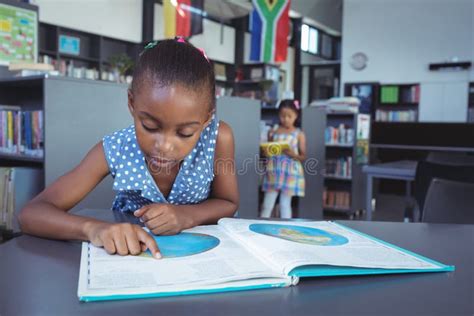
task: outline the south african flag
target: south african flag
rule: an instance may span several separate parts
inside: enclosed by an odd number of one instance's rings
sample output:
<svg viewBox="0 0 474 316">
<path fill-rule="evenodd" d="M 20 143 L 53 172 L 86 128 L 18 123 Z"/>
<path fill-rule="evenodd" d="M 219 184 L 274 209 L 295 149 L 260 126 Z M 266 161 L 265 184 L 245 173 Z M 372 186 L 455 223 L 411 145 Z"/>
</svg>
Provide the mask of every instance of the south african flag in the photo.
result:
<svg viewBox="0 0 474 316">
<path fill-rule="evenodd" d="M 254 9 L 251 15 L 251 48 L 250 59 L 255 61 L 272 62 L 282 62 L 286 61 L 287 55 L 289 24 L 289 16 L 290 0 L 252 0 Z"/>
</svg>

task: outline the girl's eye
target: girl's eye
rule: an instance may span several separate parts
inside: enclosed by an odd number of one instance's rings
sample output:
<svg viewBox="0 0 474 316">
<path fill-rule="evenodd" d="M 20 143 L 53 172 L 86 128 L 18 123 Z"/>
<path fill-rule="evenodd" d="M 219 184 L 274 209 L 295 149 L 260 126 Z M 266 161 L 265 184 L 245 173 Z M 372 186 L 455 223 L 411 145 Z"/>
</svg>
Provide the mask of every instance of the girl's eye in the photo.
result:
<svg viewBox="0 0 474 316">
<path fill-rule="evenodd" d="M 178 133 L 179 136 L 185 138 L 189 138 L 193 136 L 195 134 L 190 134 Z"/>
<path fill-rule="evenodd" d="M 152 128 L 148 127 L 142 123 L 142 127 L 147 131 L 152 132 L 158 131 L 159 128 Z"/>
</svg>

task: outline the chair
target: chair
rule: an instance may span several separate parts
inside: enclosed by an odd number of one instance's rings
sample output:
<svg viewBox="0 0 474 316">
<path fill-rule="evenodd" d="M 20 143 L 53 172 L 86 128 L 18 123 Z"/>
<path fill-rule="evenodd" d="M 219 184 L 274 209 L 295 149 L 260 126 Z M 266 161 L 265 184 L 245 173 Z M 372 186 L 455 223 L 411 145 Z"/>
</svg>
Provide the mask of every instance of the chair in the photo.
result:
<svg viewBox="0 0 474 316">
<path fill-rule="evenodd" d="M 415 221 L 423 216 L 424 204 L 427 192 L 433 178 L 437 178 L 470 183 L 474 183 L 474 165 L 450 165 L 433 163 L 426 161 L 420 161 L 417 166 L 414 184 L 414 196 L 418 205 L 418 209 L 421 213 L 420 216 L 414 216 Z"/>
<path fill-rule="evenodd" d="M 422 222 L 437 223 L 468 224 L 474 224 L 474 184 L 454 181 L 436 178 L 434 178 L 431 183 L 426 198 L 423 211 Z"/>
</svg>

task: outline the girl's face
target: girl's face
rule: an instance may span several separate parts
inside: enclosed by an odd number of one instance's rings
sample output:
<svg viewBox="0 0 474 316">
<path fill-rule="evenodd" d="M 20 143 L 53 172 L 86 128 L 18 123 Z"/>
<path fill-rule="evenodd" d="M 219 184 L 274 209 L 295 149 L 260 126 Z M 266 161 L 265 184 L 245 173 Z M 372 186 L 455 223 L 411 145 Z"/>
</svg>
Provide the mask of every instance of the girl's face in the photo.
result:
<svg viewBox="0 0 474 316">
<path fill-rule="evenodd" d="M 279 117 L 281 125 L 286 128 L 290 128 L 294 127 L 295 122 L 297 118 L 297 113 L 291 109 L 289 108 L 282 108 L 279 112 Z"/>
<path fill-rule="evenodd" d="M 209 96 L 205 93 L 198 93 L 179 85 L 173 85 L 165 87 L 144 83 L 135 95 L 130 91 L 128 97 L 129 108 L 133 116 L 138 144 L 149 164 L 155 169 L 171 169 L 178 166 L 181 161 L 189 154 L 199 139 L 201 132 L 211 120 L 212 114 L 209 110 Z"/>
</svg>

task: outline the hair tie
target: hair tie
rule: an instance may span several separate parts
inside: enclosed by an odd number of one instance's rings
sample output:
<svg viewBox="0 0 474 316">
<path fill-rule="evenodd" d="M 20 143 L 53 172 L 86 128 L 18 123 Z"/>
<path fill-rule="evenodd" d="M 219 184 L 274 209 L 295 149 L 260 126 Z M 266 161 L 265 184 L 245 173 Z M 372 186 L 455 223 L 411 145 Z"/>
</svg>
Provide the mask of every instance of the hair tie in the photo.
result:
<svg viewBox="0 0 474 316">
<path fill-rule="evenodd" d="M 293 102 L 296 109 L 299 110 L 300 110 L 299 100 L 298 102 L 298 100 L 294 100 L 294 102 Z"/>
<path fill-rule="evenodd" d="M 150 42 L 146 45 L 144 49 L 145 49 L 145 50 L 154 48 L 158 43 L 158 41 L 153 41 L 151 42 Z"/>
<path fill-rule="evenodd" d="M 182 43 L 186 43 L 186 39 L 185 41 L 184 37 L 180 36 L 176 36 L 175 39 L 177 42 Z"/>
</svg>

